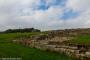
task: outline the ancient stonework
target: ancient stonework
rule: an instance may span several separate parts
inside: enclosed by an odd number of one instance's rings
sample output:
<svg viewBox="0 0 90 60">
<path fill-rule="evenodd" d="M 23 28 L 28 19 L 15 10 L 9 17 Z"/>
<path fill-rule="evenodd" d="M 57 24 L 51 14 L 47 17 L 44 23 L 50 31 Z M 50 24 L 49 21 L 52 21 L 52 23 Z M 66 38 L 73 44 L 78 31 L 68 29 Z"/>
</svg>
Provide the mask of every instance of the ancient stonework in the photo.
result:
<svg viewBox="0 0 90 60">
<path fill-rule="evenodd" d="M 67 43 L 67 41 L 72 40 L 76 35 L 81 34 L 87 34 L 88 30 L 87 32 L 88 29 L 81 30 L 79 29 L 75 29 L 77 30 L 69 29 L 71 30 L 66 30 L 54 31 L 50 32 L 47 34 L 46 35 L 42 34 L 34 36 L 33 37 L 32 39 L 20 40 L 13 40 L 13 42 L 14 42 L 25 45 L 26 46 L 33 47 L 37 48 L 41 50 L 50 51 L 55 52 L 68 54 L 66 55 L 77 58 L 81 60 L 90 60 L 90 45 L 86 45 L 76 44 Z M 83 33 L 83 31 L 86 31 L 86 33 Z"/>
</svg>

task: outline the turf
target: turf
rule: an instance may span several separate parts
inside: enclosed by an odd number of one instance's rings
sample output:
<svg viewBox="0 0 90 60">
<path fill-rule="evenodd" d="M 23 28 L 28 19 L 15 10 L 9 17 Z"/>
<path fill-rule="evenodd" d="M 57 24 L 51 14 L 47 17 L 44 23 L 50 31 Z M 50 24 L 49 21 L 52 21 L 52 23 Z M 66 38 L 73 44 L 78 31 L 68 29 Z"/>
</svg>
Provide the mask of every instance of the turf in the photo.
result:
<svg viewBox="0 0 90 60">
<path fill-rule="evenodd" d="M 70 40 L 71 43 L 78 44 L 90 45 L 90 35 L 80 35 L 76 36 L 73 40 Z"/>
<path fill-rule="evenodd" d="M 11 40 L 15 39 L 19 36 L 23 35 L 27 35 L 31 36 L 39 33 L 10 33 L 6 34 L 0 34 L 0 58 L 10 58 L 8 57 L 15 58 L 22 58 L 22 60 L 75 60 L 73 59 L 72 58 L 67 56 L 63 54 L 54 53 L 50 52 L 42 51 L 38 49 L 33 48 L 24 46 L 22 45 L 16 44 L 11 42 Z"/>
</svg>

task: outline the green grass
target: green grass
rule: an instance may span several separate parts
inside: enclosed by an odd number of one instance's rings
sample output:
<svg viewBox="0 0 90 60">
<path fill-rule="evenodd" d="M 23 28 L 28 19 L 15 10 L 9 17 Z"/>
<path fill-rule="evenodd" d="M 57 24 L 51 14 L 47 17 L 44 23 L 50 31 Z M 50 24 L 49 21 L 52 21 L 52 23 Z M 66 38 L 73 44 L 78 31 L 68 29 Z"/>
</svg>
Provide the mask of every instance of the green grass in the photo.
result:
<svg viewBox="0 0 90 60">
<path fill-rule="evenodd" d="M 23 35 L 29 35 L 30 36 L 35 35 L 40 33 L 10 33 L 6 34 L 0 34 L 0 58 L 3 58 L 1 57 L 6 58 L 10 58 L 8 57 L 17 58 L 22 58 L 22 60 L 75 60 L 63 54 L 54 53 L 50 52 L 42 51 L 38 49 L 33 48 L 24 46 L 23 45 L 19 45 L 14 43 L 11 43 L 12 38 L 13 39 L 16 39 L 18 36 Z"/>
<path fill-rule="evenodd" d="M 79 44 L 83 44 L 87 45 L 85 44 L 90 45 L 90 35 L 80 35 L 74 38 L 74 39 L 70 41 L 72 43 Z"/>
<path fill-rule="evenodd" d="M 42 33 L 42 32 L 34 32 L 34 33 L 33 32 L 32 33 L 6 33 L 6 34 L 0 34 L 0 42 L 3 42 L 3 41 L 5 42 L 5 41 L 10 41 L 14 39 L 17 39 L 22 37 L 22 38 L 30 38 L 32 35 L 36 35 Z M 6 40 L 4 41 L 4 40 Z"/>
</svg>

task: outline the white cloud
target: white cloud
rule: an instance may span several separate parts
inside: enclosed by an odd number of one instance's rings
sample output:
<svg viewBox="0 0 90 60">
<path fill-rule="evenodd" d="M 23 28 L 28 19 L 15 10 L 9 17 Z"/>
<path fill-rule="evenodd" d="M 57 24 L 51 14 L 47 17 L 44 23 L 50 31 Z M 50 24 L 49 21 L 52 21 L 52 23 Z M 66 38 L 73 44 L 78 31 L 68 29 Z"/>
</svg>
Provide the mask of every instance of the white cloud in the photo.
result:
<svg viewBox="0 0 90 60">
<path fill-rule="evenodd" d="M 10 1 L 6 0 L 0 0 L 0 25 L 1 29 L 0 30 L 4 30 L 9 28 L 13 28 L 26 27 L 33 27 L 38 28 L 42 30 L 58 29 L 71 28 L 90 27 L 90 9 L 89 4 L 90 6 L 90 0 L 68 0 L 66 6 L 62 7 L 51 7 L 47 10 L 43 11 L 41 10 L 33 10 L 33 7 L 38 4 L 39 0 L 35 1 L 37 0 L 8 0 Z M 74 9 L 72 10 L 76 11 L 80 12 L 80 15 L 78 17 L 71 20 L 72 19 L 67 20 L 63 20 L 58 17 L 61 16 L 62 16 L 64 10 L 68 8 L 71 9 Z M 48 2 L 48 3 L 52 0 L 47 0 Z M 4 27 L 5 26 L 7 27 Z"/>
<path fill-rule="evenodd" d="M 72 8 L 77 11 L 84 11 L 90 9 L 89 5 L 90 7 L 90 0 L 68 0 L 67 3 L 67 7 Z"/>
</svg>

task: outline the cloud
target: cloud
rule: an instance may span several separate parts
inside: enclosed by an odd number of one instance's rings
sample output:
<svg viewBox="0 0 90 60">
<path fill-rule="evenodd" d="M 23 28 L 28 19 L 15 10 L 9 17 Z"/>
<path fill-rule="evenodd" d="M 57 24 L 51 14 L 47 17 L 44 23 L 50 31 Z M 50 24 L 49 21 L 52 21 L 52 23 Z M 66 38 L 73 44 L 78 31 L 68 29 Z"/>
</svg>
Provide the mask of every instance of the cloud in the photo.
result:
<svg viewBox="0 0 90 60">
<path fill-rule="evenodd" d="M 67 7 L 71 8 L 76 11 L 81 11 L 82 12 L 86 10 L 90 9 L 89 4 L 90 6 L 90 0 L 81 0 L 83 1 L 79 0 L 68 0 L 67 3 Z"/>
<path fill-rule="evenodd" d="M 61 19 L 65 20 L 74 19 L 78 17 L 79 16 L 79 12 L 75 11 L 71 9 L 65 9 L 61 17 Z"/>
<path fill-rule="evenodd" d="M 25 28 L 29 27 L 28 28 L 32 27 L 37 28 L 43 30 L 59 29 L 72 28 L 81 28 L 90 27 L 90 9 L 89 4 L 90 6 L 90 0 L 81 0 L 83 1 L 79 0 L 52 0 L 54 1 L 50 0 L 36 0 L 38 1 L 34 0 L 8 0 L 10 1 L 6 0 L 0 0 L 0 28 L 1 28 L 0 30 L 5 30 L 11 28 L 23 28 L 27 27 Z"/>
</svg>

